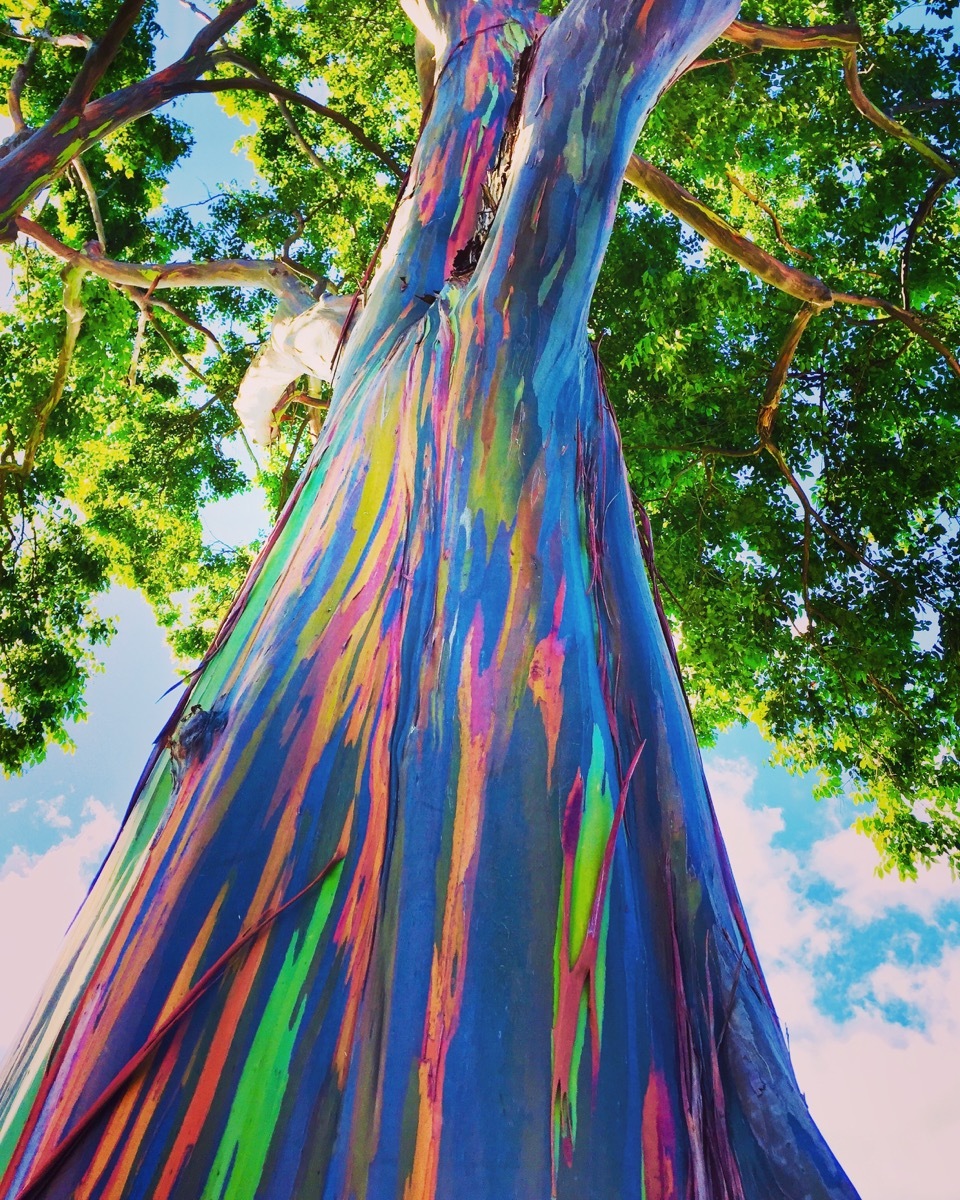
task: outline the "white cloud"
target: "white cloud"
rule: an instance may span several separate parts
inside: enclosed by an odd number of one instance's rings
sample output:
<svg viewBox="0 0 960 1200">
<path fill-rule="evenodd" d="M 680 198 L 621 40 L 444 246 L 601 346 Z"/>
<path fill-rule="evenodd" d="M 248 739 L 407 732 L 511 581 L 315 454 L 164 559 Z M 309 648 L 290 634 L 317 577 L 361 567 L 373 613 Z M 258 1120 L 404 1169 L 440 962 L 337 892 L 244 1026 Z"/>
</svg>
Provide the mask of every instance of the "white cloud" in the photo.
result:
<svg viewBox="0 0 960 1200">
<path fill-rule="evenodd" d="M 839 1023 L 817 1010 L 815 1000 L 824 949 L 840 944 L 841 937 L 869 937 L 868 923 L 901 905 L 929 920 L 944 901 L 960 899 L 960 889 L 946 873 L 932 872 L 913 885 L 875 876 L 876 853 L 866 839 L 849 831 L 830 831 L 804 856 L 770 843 L 785 826 L 780 808 L 750 808 L 746 802 L 756 775 L 749 763 L 711 759 L 706 769 L 739 887 L 780 1017 L 789 1032 L 793 1065 L 812 1112 L 831 1147 L 866 1200 L 956 1200 L 955 1146 L 960 1117 L 960 948 L 946 949 L 937 965 L 906 968 L 889 959 L 864 976 L 854 989 L 861 1000 L 853 1020 Z M 904 1027 L 885 1018 L 883 1006 L 899 1001 L 909 1005 L 923 1018 L 924 1030 Z M 804 889 L 820 875 L 841 893 L 828 907 L 803 896 Z"/>
<path fill-rule="evenodd" d="M 117 831 L 118 817 L 93 798 L 85 804 L 79 830 L 42 855 L 30 855 L 16 847 L 0 866 L 0 910 L 4 918 L 0 924 L 0 962 L 16 965 L 16 971 L 7 971 L 0 993 L 0 1053 L 11 1045 L 27 1018 L 56 957 L 67 928 L 85 896 L 89 883 Z"/>
<path fill-rule="evenodd" d="M 806 997 L 807 1021 L 800 1036 L 793 1034 L 791 1049 L 797 1075 L 811 1108 L 835 1153 L 867 1200 L 956 1200 L 955 1148 L 960 1112 L 956 1082 L 960 1067 L 960 948 L 947 952 L 939 966 L 909 970 L 886 964 L 873 973 L 872 987 L 882 998 L 905 997 L 920 1005 L 928 1024 L 924 1032 L 891 1024 L 876 1010 L 861 1012 L 855 1020 L 839 1025 L 812 1010 L 812 987 Z"/>
<path fill-rule="evenodd" d="M 63 794 L 50 800 L 42 799 L 37 802 L 37 806 L 41 821 L 52 829 L 65 830 L 71 828 L 73 823 L 71 818 L 62 811 L 66 798 Z"/>
<path fill-rule="evenodd" d="M 707 763 L 707 775 L 738 887 L 748 915 L 752 932 L 766 971 L 775 964 L 789 962 L 806 953 L 825 953 L 833 939 L 831 933 L 821 925 L 821 914 L 815 906 L 805 901 L 799 890 L 802 874 L 796 855 L 785 849 L 772 847 L 771 840 L 785 828 L 782 810 L 774 807 L 750 808 L 746 802 L 756 780 L 756 771 L 746 759 L 736 761 L 711 758 Z"/>
<path fill-rule="evenodd" d="M 878 877 L 875 872 L 877 853 L 868 839 L 847 828 L 816 843 L 810 857 L 809 866 L 840 890 L 842 903 L 851 916 L 862 923 L 875 918 L 884 910 L 902 905 L 929 921 L 940 905 L 946 902 L 960 903 L 960 887 L 952 878 L 945 864 L 939 863 L 929 870 L 921 870 L 917 880 L 902 881 L 894 874 Z"/>
</svg>

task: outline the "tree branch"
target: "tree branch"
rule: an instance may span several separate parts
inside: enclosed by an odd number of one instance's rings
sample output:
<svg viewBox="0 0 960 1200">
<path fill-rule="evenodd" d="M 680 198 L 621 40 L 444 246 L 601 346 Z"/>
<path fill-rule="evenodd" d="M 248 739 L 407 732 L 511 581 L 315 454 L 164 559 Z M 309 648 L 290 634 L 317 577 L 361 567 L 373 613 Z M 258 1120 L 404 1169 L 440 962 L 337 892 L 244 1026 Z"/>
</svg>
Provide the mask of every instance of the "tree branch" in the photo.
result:
<svg viewBox="0 0 960 1200">
<path fill-rule="evenodd" d="M 181 4 L 195 15 L 201 20 L 207 23 L 211 22 L 213 18 L 204 10 L 190 0 L 180 0 Z"/>
<path fill-rule="evenodd" d="M 186 358 L 163 327 L 156 315 L 152 310 L 151 304 L 147 299 L 135 300 L 148 321 L 156 331 L 171 353 L 184 368 L 206 386 L 209 382 L 206 375 L 202 371 Z"/>
<path fill-rule="evenodd" d="M 757 416 L 757 432 L 760 442 L 765 448 L 772 443 L 774 426 L 781 394 L 798 345 L 808 323 L 817 310 L 808 304 L 804 304 L 794 317 L 782 346 L 780 353 L 767 382 L 762 405 Z"/>
<path fill-rule="evenodd" d="M 957 163 L 947 158 L 885 113 L 870 101 L 862 89 L 857 62 L 856 47 L 844 52 L 844 80 L 854 105 L 859 112 L 879 128 L 893 137 L 908 144 L 936 168 L 938 172 L 954 179 L 958 173 Z"/>
<path fill-rule="evenodd" d="M 130 366 L 128 374 L 128 384 L 132 389 L 136 384 L 140 357 L 144 343 L 147 324 L 147 315 L 145 307 L 140 307 L 136 334 L 132 348 Z"/>
<path fill-rule="evenodd" d="M 734 21 L 721 36 L 753 50 L 768 48 L 795 50 L 835 48 L 843 51 L 845 85 L 857 110 L 880 129 L 911 146 L 940 172 L 953 179 L 958 173 L 957 165 L 873 104 L 862 90 L 857 62 L 857 49 L 861 41 L 861 31 L 856 24 L 804 28 L 767 26 L 761 23 Z"/>
<path fill-rule="evenodd" d="M 891 106 L 890 111 L 893 115 L 903 112 L 921 112 L 932 111 L 944 107 L 953 107 L 960 103 L 960 96 L 933 98 L 923 101 L 910 102 Z"/>
<path fill-rule="evenodd" d="M 89 100 L 94 90 L 114 60 L 122 42 L 137 21 L 145 0 L 124 0 L 118 13 L 102 36 L 91 44 L 84 61 L 58 111 L 57 116 L 64 112 L 75 113 L 84 107 Z"/>
<path fill-rule="evenodd" d="M 225 79 L 197 80 L 186 85 L 183 89 L 183 93 L 214 93 L 231 90 L 250 90 L 269 95 L 280 103 L 287 101 L 301 105 L 336 124 L 346 131 L 365 149 L 385 165 L 397 179 L 404 178 L 404 170 L 389 153 L 350 119 L 308 96 L 273 81 L 253 63 L 230 51 L 216 53 L 212 56 L 214 63 L 229 62 L 251 72 L 252 78 L 235 77 Z M 316 157 L 311 150 L 311 157 Z"/>
<path fill-rule="evenodd" d="M 960 363 L 947 345 L 927 328 L 917 313 L 900 307 L 882 298 L 835 292 L 833 295 L 835 302 L 882 310 L 899 321 L 938 351 L 954 373 L 960 376 Z"/>
<path fill-rule="evenodd" d="M 153 294 L 149 299 L 149 304 L 175 317 L 183 324 L 201 335 L 219 352 L 223 353 L 223 345 L 211 330 L 168 301 L 163 300 Z"/>
<path fill-rule="evenodd" d="M 274 428 L 274 414 L 290 384 L 303 374 L 330 381 L 343 327 L 351 318 L 355 298 L 348 296 L 325 296 L 310 309 L 294 317 L 274 321 L 269 339 L 255 356 L 241 382 L 234 407 L 249 438 L 260 445 L 268 445 Z"/>
<path fill-rule="evenodd" d="M 771 26 L 756 22 L 734 21 L 720 36 L 725 40 L 729 40 L 753 50 L 767 49 L 798 50 L 857 47 L 860 43 L 862 33 L 856 24 L 805 27 Z"/>
<path fill-rule="evenodd" d="M 37 55 L 37 43 L 32 43 L 28 49 L 23 61 L 19 64 L 13 74 L 8 91 L 8 108 L 15 132 L 18 133 L 26 129 L 26 123 L 23 116 L 21 105 L 22 92 L 31 71 Z"/>
<path fill-rule="evenodd" d="M 624 177 L 644 195 L 658 202 L 749 271 L 770 284 L 819 310 L 830 306 L 834 300 L 831 289 L 818 279 L 781 262 L 742 235 L 721 217 L 669 177 L 645 160 L 633 154 Z"/>
<path fill-rule="evenodd" d="M 905 325 L 939 352 L 954 373 L 960 376 L 960 363 L 947 345 L 927 328 L 919 314 L 881 298 L 836 292 L 820 280 L 788 266 L 761 249 L 738 232 L 721 217 L 653 165 L 633 154 L 624 177 L 643 194 L 656 201 L 693 228 L 712 244 L 731 257 L 747 270 L 778 289 L 810 305 L 815 312 L 837 303 L 879 309 Z"/>
<path fill-rule="evenodd" d="M 96 191 L 91 178 L 81 158 L 77 157 L 72 165 L 86 196 L 96 230 L 101 252 L 106 253 L 107 246 L 105 228 Z"/>
<path fill-rule="evenodd" d="M 900 259 L 899 272 L 903 308 L 910 308 L 909 279 L 909 266 L 914 242 L 921 227 L 930 215 L 940 195 L 950 180 L 947 175 L 937 174 L 931 183 L 909 226 Z"/>
<path fill-rule="evenodd" d="M 326 169 L 326 165 L 306 140 L 293 118 L 285 100 L 272 92 L 272 97 L 292 138 L 300 150 L 315 167 L 321 170 Z M 254 77 L 268 82 L 272 82 L 267 74 L 246 57 L 232 51 L 217 52 L 216 58 L 220 62 L 229 62 L 246 70 Z"/>
<path fill-rule="evenodd" d="M 772 442 L 767 442 L 764 447 L 771 455 L 799 501 L 807 517 L 819 526 L 832 541 L 849 556 L 874 574 L 897 587 L 901 591 L 905 590 L 902 584 L 881 567 L 867 558 L 855 546 L 840 535 L 822 516 L 812 503 L 801 483 L 787 463 L 778 447 Z"/>
<path fill-rule="evenodd" d="M 81 297 L 81 286 L 85 271 L 81 266 L 71 265 L 65 268 L 62 276 L 64 281 L 63 306 L 66 313 L 66 326 L 53 382 L 46 398 L 36 411 L 36 418 L 24 449 L 22 461 L 18 463 L 15 458 L 5 458 L 0 463 L 0 471 L 26 478 L 31 472 L 50 417 L 62 397 L 76 344 L 85 313 Z"/>
<path fill-rule="evenodd" d="M 749 190 L 730 168 L 726 168 L 726 176 L 731 184 L 765 213 L 772 222 L 777 240 L 790 254 L 812 261 L 812 255 L 792 245 L 785 236 L 782 225 L 772 208 L 765 203 L 758 195 Z"/>
<path fill-rule="evenodd" d="M 261 288 L 271 291 L 294 312 L 300 312 L 314 303 L 313 295 L 301 282 L 295 273 L 283 264 L 269 260 L 239 259 L 216 260 L 200 263 L 141 264 L 120 262 L 94 254 L 78 251 L 61 243 L 39 224 L 20 217 L 15 224 L 19 232 L 62 260 L 120 286 L 158 290 L 182 287 L 228 287 Z"/>
<path fill-rule="evenodd" d="M 12 27 L 0 29 L 0 35 L 28 43 L 42 43 L 58 47 L 64 47 L 90 49 L 93 44 L 93 39 L 85 33 L 69 33 L 54 35 L 42 30 L 35 31 L 28 34 L 20 32 Z"/>
<path fill-rule="evenodd" d="M 119 29 L 120 15 L 100 45 L 91 49 L 92 65 L 83 69 L 52 120 L 32 133 L 6 155 L 0 174 L 0 240 L 10 240 L 16 236 L 16 218 L 39 190 L 57 178 L 78 155 L 124 125 L 160 107 L 184 93 L 186 85 L 212 66 L 209 48 L 255 6 L 258 0 L 233 0 L 198 34 L 184 56 L 169 66 L 140 81 L 89 103 L 78 101 L 78 97 L 88 95 L 108 65 L 102 63 L 112 44 L 113 34 Z M 128 0 L 121 13 L 126 21 L 135 21 L 134 0 Z"/>
</svg>

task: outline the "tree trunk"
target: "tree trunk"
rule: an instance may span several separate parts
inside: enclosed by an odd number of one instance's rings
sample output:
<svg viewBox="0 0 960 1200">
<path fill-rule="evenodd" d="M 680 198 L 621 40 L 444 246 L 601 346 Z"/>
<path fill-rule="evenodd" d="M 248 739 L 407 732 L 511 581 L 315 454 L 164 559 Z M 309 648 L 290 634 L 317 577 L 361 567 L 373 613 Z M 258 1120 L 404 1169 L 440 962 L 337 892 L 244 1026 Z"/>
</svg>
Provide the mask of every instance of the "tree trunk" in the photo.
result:
<svg viewBox="0 0 960 1200">
<path fill-rule="evenodd" d="M 60 974 L 19 1050 L 4 1090 L 5 1196 L 429 1200 L 567 1197 L 596 1200 L 748 1200 L 856 1197 L 813 1124 L 798 1090 L 721 845 L 685 703 L 645 580 L 618 435 L 585 326 L 625 167 L 643 119 L 668 84 L 736 15 L 729 0 L 576 0 L 549 27 L 524 0 L 411 0 L 409 8 L 437 51 L 437 85 L 379 274 L 343 352 L 332 410 L 309 468 L 137 791 L 121 834 L 72 930 Z"/>
</svg>

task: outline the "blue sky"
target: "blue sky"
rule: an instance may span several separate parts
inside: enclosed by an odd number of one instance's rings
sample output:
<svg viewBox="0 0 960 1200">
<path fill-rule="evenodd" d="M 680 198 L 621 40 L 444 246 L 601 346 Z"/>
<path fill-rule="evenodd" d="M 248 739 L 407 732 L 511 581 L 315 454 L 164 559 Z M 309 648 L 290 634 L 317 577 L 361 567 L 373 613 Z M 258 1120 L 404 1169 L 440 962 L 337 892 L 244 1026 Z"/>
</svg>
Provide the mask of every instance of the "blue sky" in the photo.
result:
<svg viewBox="0 0 960 1200">
<path fill-rule="evenodd" d="M 876 876 L 873 847 L 850 830 L 853 808 L 846 802 L 815 802 L 811 781 L 765 765 L 768 749 L 753 728 L 730 732 L 707 757 L 708 776 L 765 971 L 790 1041 L 799 1081 L 825 1134 L 866 1200 L 957 1200 L 955 1158 L 960 1118 L 960 889 L 944 870 L 926 873 L 915 884 Z M 177 697 L 163 693 L 177 679 L 161 634 L 140 597 L 116 589 L 105 599 L 102 610 L 116 614 L 119 630 L 88 693 L 89 719 L 75 728 L 76 753 L 53 749 L 44 763 L 21 778 L 0 782 L 0 961 L 14 965 L 0 993 L 0 1052 L 11 1043 L 56 955 L 58 942 L 111 840 L 147 753 Z M 248 162 L 230 150 L 243 125 L 224 116 L 212 97 L 197 96 L 173 110 L 204 130 L 202 144 L 175 174 L 168 199 L 179 204 L 198 202 L 233 179 L 246 185 L 253 176 Z M 256 496 L 216 506 L 208 513 L 208 537 L 229 542 L 246 541 L 266 521 Z M 160 16 L 169 35 L 161 60 L 178 55 L 195 29 L 195 17 L 173 0 L 163 0 Z"/>
</svg>

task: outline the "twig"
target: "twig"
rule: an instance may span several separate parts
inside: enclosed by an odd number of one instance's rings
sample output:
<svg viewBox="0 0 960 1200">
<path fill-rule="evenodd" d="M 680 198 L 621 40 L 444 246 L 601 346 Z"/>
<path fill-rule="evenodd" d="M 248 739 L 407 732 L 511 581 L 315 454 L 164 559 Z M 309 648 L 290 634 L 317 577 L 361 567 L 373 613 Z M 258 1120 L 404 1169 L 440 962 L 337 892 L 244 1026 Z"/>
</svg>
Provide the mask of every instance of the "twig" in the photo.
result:
<svg viewBox="0 0 960 1200">
<path fill-rule="evenodd" d="M 295 143 L 308 160 L 318 169 L 325 170 L 326 165 L 305 138 L 293 118 L 286 101 L 273 93 L 272 97 Z M 218 59 L 240 67 L 250 73 L 252 77 L 271 82 L 270 77 L 252 61 L 233 51 L 218 52 Z"/>
<path fill-rule="evenodd" d="M 834 300 L 839 303 L 878 309 L 882 310 L 899 321 L 938 351 L 954 373 L 960 376 L 960 364 L 954 354 L 945 343 L 928 329 L 918 314 L 900 307 L 879 297 L 862 296 L 838 292 L 834 294 Z"/>
<path fill-rule="evenodd" d="M 100 247 L 102 253 L 106 254 L 107 246 L 105 228 L 97 195 L 91 178 L 81 158 L 77 157 L 71 165 L 75 172 L 85 193 L 94 223 Z"/>
<path fill-rule="evenodd" d="M 132 388 L 136 385 L 139 363 L 145 339 L 147 324 L 146 305 L 139 308 L 137 331 L 132 349 L 130 367 L 128 375 L 128 384 Z"/>
<path fill-rule="evenodd" d="M 201 335 L 215 348 L 222 353 L 224 349 L 220 341 L 212 331 L 200 322 L 196 320 L 168 301 L 163 300 L 158 297 L 154 296 L 150 300 L 151 305 L 174 316 L 185 325 Z"/>
<path fill-rule="evenodd" d="M 937 174 L 931 183 L 909 226 L 900 259 L 899 272 L 902 304 L 905 309 L 910 307 L 909 279 L 909 264 L 914 242 L 919 229 L 931 214 L 939 197 L 950 180 L 945 174 Z"/>
<path fill-rule="evenodd" d="M 251 90 L 303 106 L 344 129 L 365 149 L 385 165 L 396 178 L 403 179 L 405 173 L 402 167 L 380 144 L 370 137 L 354 122 L 340 113 L 304 94 L 279 84 L 263 74 L 263 72 L 249 78 L 237 77 L 190 81 L 181 89 L 185 93 L 213 93 L 232 90 Z M 235 62 L 233 51 L 221 51 L 211 56 L 215 62 Z"/>
<path fill-rule="evenodd" d="M 951 96 L 953 97 L 933 98 L 923 101 L 910 102 L 891 106 L 890 110 L 891 114 L 898 114 L 902 112 L 921 112 L 932 111 L 942 107 L 951 107 L 960 104 L 960 96 Z"/>
<path fill-rule="evenodd" d="M 291 494 L 293 479 L 293 465 L 304 433 L 310 421 L 309 412 L 302 420 L 294 438 L 289 455 L 281 476 L 280 486 L 278 496 L 278 514 Z"/>
<path fill-rule="evenodd" d="M 726 170 L 726 175 L 730 183 L 764 212 L 770 219 L 773 225 L 776 238 L 789 254 L 813 261 L 813 256 L 807 252 L 792 245 L 786 238 L 781 223 L 772 208 L 765 203 L 759 196 L 749 189 L 728 166 Z"/>
<path fill-rule="evenodd" d="M 785 460 L 783 454 L 773 442 L 767 442 L 764 447 L 771 455 L 799 501 L 805 513 L 813 522 L 817 524 L 832 541 L 847 554 L 874 574 L 897 587 L 901 592 L 906 590 L 902 584 L 881 567 L 870 560 L 851 543 L 842 537 L 821 515 L 812 503 L 800 482 Z"/>
<path fill-rule="evenodd" d="M 81 291 L 82 280 L 86 272 L 80 267 L 70 266 L 64 269 L 62 276 L 64 284 L 63 305 L 66 315 L 66 326 L 53 382 L 46 398 L 36 411 L 36 419 L 25 446 L 21 463 L 4 455 L 4 460 L 0 462 L 0 471 L 26 478 L 31 472 L 50 417 L 62 397 L 74 351 L 85 313 L 82 302 Z"/>
<path fill-rule="evenodd" d="M 17 67 L 12 76 L 8 91 L 8 106 L 10 117 L 16 133 L 24 131 L 27 127 L 23 116 L 21 104 L 22 92 L 32 70 L 37 54 L 37 43 L 33 42 L 29 47 L 23 60 Z"/>
<path fill-rule="evenodd" d="M 147 300 L 137 302 L 143 303 L 147 318 L 178 362 L 204 385 L 209 387 L 209 381 L 207 377 L 195 364 L 191 363 L 177 346 L 162 325 Z"/>
</svg>

